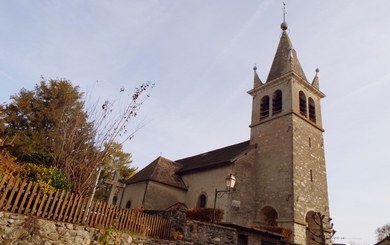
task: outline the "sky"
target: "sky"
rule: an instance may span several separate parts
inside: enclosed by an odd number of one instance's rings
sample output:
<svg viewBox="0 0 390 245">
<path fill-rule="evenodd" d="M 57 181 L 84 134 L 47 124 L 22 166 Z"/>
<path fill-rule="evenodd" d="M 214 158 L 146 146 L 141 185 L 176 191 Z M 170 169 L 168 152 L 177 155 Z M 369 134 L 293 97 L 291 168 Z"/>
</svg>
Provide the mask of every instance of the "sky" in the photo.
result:
<svg viewBox="0 0 390 245">
<path fill-rule="evenodd" d="M 69 79 L 83 91 L 89 91 L 91 97 L 115 101 L 122 86 L 129 92 L 142 82 L 150 81 L 156 84 L 149 99 L 143 106 L 132 126 L 143 125 L 132 140 L 124 145 L 124 150 L 132 153 L 133 165 L 141 169 L 160 155 L 174 160 L 248 140 L 252 98 L 247 93 L 253 86 L 253 66 L 257 63 L 260 79 L 266 80 L 281 34 L 282 1 L 268 0 L 248 0 L 244 1 L 222 0 L 207 1 L 153 0 L 134 1 L 128 0 L 44 1 L 0 0 L 0 102 L 5 103 L 22 88 L 33 89 L 40 77 Z M 350 244 L 372 244 L 376 241 L 375 229 L 390 222 L 390 177 L 390 151 L 388 142 L 390 135 L 390 113 L 388 95 L 390 88 L 390 0 L 357 1 L 353 0 L 304 0 L 298 1 L 286 0 L 288 31 L 301 64 L 310 82 L 319 67 L 320 89 L 327 95 L 321 103 L 324 133 L 331 215 L 339 238 L 336 242 Z"/>
</svg>

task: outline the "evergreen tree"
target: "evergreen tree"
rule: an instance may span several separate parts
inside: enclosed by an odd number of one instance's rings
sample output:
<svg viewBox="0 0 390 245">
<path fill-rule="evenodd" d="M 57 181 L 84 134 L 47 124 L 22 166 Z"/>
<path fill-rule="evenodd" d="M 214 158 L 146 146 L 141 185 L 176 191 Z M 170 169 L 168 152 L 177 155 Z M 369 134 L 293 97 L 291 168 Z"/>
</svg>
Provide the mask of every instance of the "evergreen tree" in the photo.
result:
<svg viewBox="0 0 390 245">
<path fill-rule="evenodd" d="M 129 162 L 129 156 L 122 152 L 120 144 L 133 137 L 134 131 L 129 131 L 127 127 L 131 118 L 136 116 L 140 107 L 148 96 L 147 92 L 154 85 L 150 83 L 144 83 L 130 95 L 125 108 L 116 113 L 113 103 L 105 102 L 101 107 L 97 101 L 90 108 L 86 108 L 85 102 L 78 86 L 74 86 L 66 79 L 52 80 L 43 79 L 32 91 L 23 89 L 16 95 L 11 96 L 11 102 L 2 106 L 0 110 L 0 139 L 7 141 L 13 146 L 9 149 L 19 162 L 32 163 L 56 167 L 63 171 L 69 182 L 73 191 L 83 195 L 90 192 L 95 181 L 98 168 L 105 164 L 111 166 L 104 161 L 119 162 L 123 169 Z M 117 156 L 112 155 L 112 151 L 117 152 Z"/>
</svg>

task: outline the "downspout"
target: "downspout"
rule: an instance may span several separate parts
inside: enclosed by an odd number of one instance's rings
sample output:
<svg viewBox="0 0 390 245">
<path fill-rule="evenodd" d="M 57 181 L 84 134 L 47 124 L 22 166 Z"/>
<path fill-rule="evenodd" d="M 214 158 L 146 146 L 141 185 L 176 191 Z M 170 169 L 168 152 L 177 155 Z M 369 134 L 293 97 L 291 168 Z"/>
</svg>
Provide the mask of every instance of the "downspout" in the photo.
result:
<svg viewBox="0 0 390 245">
<path fill-rule="evenodd" d="M 146 195 L 149 184 L 149 179 L 146 183 L 145 189 L 142 202 L 142 206 L 144 206 Z"/>
</svg>

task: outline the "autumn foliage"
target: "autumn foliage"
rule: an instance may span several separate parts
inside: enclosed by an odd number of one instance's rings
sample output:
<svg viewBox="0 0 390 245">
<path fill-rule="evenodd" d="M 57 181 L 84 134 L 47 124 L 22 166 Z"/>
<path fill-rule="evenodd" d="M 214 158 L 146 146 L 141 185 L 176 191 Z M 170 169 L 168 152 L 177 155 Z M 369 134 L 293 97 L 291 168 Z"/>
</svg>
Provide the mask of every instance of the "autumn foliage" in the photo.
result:
<svg viewBox="0 0 390 245">
<path fill-rule="evenodd" d="M 38 184 L 41 189 L 45 191 L 53 191 L 56 189 L 69 190 L 70 186 L 67 180 L 65 175 L 58 169 L 54 167 L 47 167 L 40 165 L 36 165 L 31 163 L 19 164 L 16 161 L 16 157 L 14 157 L 5 150 L 3 148 L 0 152 L 0 177 L 6 174 L 10 174 L 35 183 Z"/>
<path fill-rule="evenodd" d="M 87 103 L 85 95 L 78 86 L 73 86 L 69 80 L 63 79 L 43 79 L 31 90 L 23 89 L 17 94 L 11 96 L 9 104 L 0 105 L 0 139 L 3 145 L 8 145 L 9 152 L 16 157 L 18 162 L 25 164 L 32 163 L 58 170 L 65 175 L 67 181 L 70 185 L 71 190 L 79 194 L 90 194 L 97 177 L 97 168 L 105 168 L 106 178 L 110 178 L 114 170 L 130 176 L 135 169 L 125 172 L 122 166 L 131 163 L 130 155 L 122 154 L 122 144 L 133 137 L 138 128 L 132 128 L 130 124 L 132 118 L 136 117 L 142 104 L 149 96 L 149 91 L 154 85 L 148 82 L 142 84 L 137 88 L 129 93 L 123 89 L 119 90 L 125 98 L 120 105 L 115 104 L 116 98 L 102 102 L 98 100 Z M 50 169 L 48 174 L 56 172 Z"/>
</svg>

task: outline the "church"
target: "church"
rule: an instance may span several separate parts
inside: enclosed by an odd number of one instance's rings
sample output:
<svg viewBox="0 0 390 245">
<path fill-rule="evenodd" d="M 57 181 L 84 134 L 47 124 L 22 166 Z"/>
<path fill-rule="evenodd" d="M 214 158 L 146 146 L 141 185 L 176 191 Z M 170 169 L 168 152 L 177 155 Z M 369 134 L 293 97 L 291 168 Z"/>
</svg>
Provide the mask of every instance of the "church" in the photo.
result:
<svg viewBox="0 0 390 245">
<path fill-rule="evenodd" d="M 282 22 L 281 27 L 281 37 L 267 79 L 262 81 L 257 74 L 257 67 L 253 67 L 254 73 L 253 87 L 248 93 L 252 98 L 252 112 L 250 126 L 250 137 L 247 141 L 176 160 L 171 160 L 160 156 L 127 181 L 120 206 L 128 208 L 142 206 L 146 209 L 163 210 L 176 203 L 181 202 L 192 208 L 216 207 L 225 211 L 222 223 L 251 228 L 259 224 L 284 227 L 292 231 L 292 244 L 311 244 L 309 229 L 314 225 L 313 214 L 319 212 L 329 220 L 329 211 L 327 181 L 320 100 L 326 96 L 319 89 L 318 68 L 312 81 L 307 80 L 287 31 L 287 22 Z M 236 185 L 225 187 L 225 180 Z"/>
</svg>

